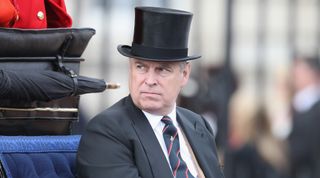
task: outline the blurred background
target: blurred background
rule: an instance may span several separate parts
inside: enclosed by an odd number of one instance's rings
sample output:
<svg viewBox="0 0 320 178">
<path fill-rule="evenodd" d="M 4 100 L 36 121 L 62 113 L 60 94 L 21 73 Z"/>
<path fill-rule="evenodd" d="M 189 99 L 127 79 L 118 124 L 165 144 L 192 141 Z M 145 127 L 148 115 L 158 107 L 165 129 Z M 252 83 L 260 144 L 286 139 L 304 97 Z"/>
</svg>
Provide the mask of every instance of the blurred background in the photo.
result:
<svg viewBox="0 0 320 178">
<path fill-rule="evenodd" d="M 134 6 L 152 6 L 172 8 L 194 12 L 189 41 L 189 54 L 202 54 L 202 59 L 192 61 L 192 74 L 189 83 L 181 93 L 178 104 L 205 116 L 212 126 L 216 134 L 216 139 L 221 161 L 227 178 L 274 178 L 281 177 L 320 178 L 320 163 L 315 161 L 318 153 L 311 142 L 309 150 L 303 151 L 307 140 L 311 140 L 318 132 L 307 133 L 304 138 L 300 132 L 295 133 L 294 110 L 293 103 L 297 90 L 294 86 L 297 74 L 294 74 L 295 61 L 306 56 L 315 56 L 319 55 L 320 35 L 320 0 L 315 0 L 89 0 L 66 0 L 67 9 L 73 19 L 73 27 L 78 28 L 87 27 L 94 28 L 96 32 L 82 56 L 85 60 L 81 65 L 80 73 L 84 75 L 104 79 L 108 82 L 121 83 L 121 88 L 114 90 L 107 90 L 103 93 L 82 95 L 80 101 L 80 108 L 81 112 L 80 123 L 83 127 L 89 119 L 128 94 L 127 83 L 127 58 L 119 54 L 116 49 L 119 44 L 131 44 L 133 34 Z M 295 137 L 290 135 L 298 135 L 299 139 L 297 150 L 301 155 L 298 159 L 292 145 Z M 317 102 L 318 94 L 311 101 L 310 108 Z M 310 125 L 316 125 L 310 120 L 310 124 L 301 130 L 310 130 Z M 293 165 L 293 162 L 303 162 L 304 158 L 306 163 L 302 165 Z M 320 115 L 314 116 L 320 120 Z"/>
</svg>

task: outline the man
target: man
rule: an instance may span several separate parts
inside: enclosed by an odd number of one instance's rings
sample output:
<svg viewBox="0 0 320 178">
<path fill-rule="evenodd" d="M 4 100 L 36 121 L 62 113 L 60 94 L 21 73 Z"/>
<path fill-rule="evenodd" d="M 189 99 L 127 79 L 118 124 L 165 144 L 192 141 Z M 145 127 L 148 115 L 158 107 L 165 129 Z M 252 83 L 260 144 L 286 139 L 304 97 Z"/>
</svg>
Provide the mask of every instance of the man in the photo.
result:
<svg viewBox="0 0 320 178">
<path fill-rule="evenodd" d="M 135 21 L 134 38 L 132 46 L 122 45 L 118 46 L 118 51 L 123 55 L 129 57 L 129 85 L 130 95 L 124 98 L 91 120 L 81 140 L 77 157 L 77 171 L 80 178 L 169 178 L 195 177 L 218 178 L 223 177 L 218 160 L 214 138 L 210 127 L 203 117 L 186 109 L 176 106 L 176 100 L 181 89 L 187 83 L 191 69 L 189 61 L 201 56 L 188 56 L 187 43 L 192 14 L 188 12 L 170 9 L 150 7 L 136 7 L 135 12 Z"/>
<path fill-rule="evenodd" d="M 319 141 L 320 131 L 319 127 L 320 123 L 320 62 L 318 57 L 297 57 L 294 62 L 292 70 L 294 92 L 293 103 L 293 127 L 289 137 L 291 172 L 291 178 L 302 178 L 306 177 L 311 178 L 316 178 L 320 177 L 320 139 Z"/>
</svg>

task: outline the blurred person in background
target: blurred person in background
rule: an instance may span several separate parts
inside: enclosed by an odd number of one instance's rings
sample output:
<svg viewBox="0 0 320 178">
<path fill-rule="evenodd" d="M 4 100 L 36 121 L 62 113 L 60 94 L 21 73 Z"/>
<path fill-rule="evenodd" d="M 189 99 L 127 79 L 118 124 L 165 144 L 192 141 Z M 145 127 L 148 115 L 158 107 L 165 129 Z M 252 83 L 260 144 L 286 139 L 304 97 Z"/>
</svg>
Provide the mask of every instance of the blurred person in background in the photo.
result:
<svg viewBox="0 0 320 178">
<path fill-rule="evenodd" d="M 283 178 L 287 177 L 287 159 L 286 144 L 282 141 L 277 139 L 271 132 L 270 120 L 267 112 L 267 108 L 257 101 L 257 97 L 253 96 L 253 92 L 249 89 L 245 88 L 238 91 L 234 94 L 231 100 L 230 105 L 229 130 L 229 146 L 226 151 L 225 164 L 225 174 L 226 178 Z"/>
<path fill-rule="evenodd" d="M 289 136 L 291 171 L 291 178 L 320 178 L 320 101 L 320 66 L 319 57 L 296 57 L 293 63 L 292 70 L 292 84 L 294 93 L 292 101 L 292 121 L 293 123 L 292 130 Z"/>
<path fill-rule="evenodd" d="M 236 91 L 237 83 L 237 79 L 233 73 L 229 74 L 232 76 L 227 81 L 226 78 L 225 66 L 219 65 L 207 65 L 201 67 L 201 70 L 197 71 L 197 75 L 192 77 L 193 83 L 189 83 L 185 89 L 193 91 L 192 95 L 182 90 L 182 91 L 179 97 L 179 104 L 183 107 L 190 108 L 194 111 L 204 116 L 210 124 L 217 135 L 216 140 L 218 147 L 220 143 L 225 142 L 224 138 L 218 138 L 219 134 L 218 130 L 223 129 L 218 127 L 220 127 L 221 113 L 225 110 L 222 106 L 225 99 L 224 95 L 228 89 L 232 92 Z M 194 85 L 196 86 L 191 86 L 191 84 Z"/>
<path fill-rule="evenodd" d="M 211 126 L 214 133 L 221 165 L 223 164 L 224 151 L 227 143 L 226 139 L 227 131 L 227 117 L 224 113 L 228 112 L 226 101 L 228 95 L 227 92 L 230 92 L 230 96 L 237 88 L 238 80 L 236 74 L 231 70 L 229 71 L 225 65 L 203 65 L 196 73 L 186 87 L 184 88 L 179 96 L 179 105 L 183 107 L 188 108 L 197 113 L 201 114 Z"/>
</svg>

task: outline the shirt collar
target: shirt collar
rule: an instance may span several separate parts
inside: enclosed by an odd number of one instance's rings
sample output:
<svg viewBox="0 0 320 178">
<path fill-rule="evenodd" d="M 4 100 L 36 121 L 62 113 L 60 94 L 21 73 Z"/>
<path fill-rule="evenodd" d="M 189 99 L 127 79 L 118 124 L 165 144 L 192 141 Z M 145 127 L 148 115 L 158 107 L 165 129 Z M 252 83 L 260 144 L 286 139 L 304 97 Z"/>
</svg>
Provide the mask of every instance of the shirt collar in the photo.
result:
<svg viewBox="0 0 320 178">
<path fill-rule="evenodd" d="M 320 97 L 319 86 L 315 85 L 313 85 L 308 87 L 307 87 L 296 94 L 293 99 L 293 105 L 295 109 L 299 112 L 303 112 L 309 109 L 317 102 Z"/>
<path fill-rule="evenodd" d="M 155 115 L 142 110 L 142 111 L 147 118 L 152 128 L 155 129 L 161 121 L 161 119 L 164 117 L 161 115 Z M 176 116 L 176 103 L 175 106 L 174 106 L 172 111 L 168 114 L 166 115 L 169 116 L 172 120 L 174 125 L 177 125 Z"/>
</svg>

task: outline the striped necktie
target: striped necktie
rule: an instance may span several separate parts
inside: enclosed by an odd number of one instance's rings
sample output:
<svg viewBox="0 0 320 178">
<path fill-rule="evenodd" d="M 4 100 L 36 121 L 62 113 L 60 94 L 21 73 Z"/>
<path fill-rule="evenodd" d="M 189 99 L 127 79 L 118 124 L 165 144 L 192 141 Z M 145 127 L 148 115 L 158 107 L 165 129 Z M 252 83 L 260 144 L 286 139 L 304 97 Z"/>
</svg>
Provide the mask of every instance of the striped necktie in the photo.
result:
<svg viewBox="0 0 320 178">
<path fill-rule="evenodd" d="M 180 153 L 179 139 L 177 130 L 172 121 L 170 117 L 166 116 L 164 116 L 161 120 L 165 125 L 164 129 L 163 130 L 163 135 L 164 139 L 167 149 L 169 157 L 169 160 L 171 167 L 173 175 L 176 178 L 194 178 L 187 167 L 186 163 L 183 160 Z"/>
</svg>

